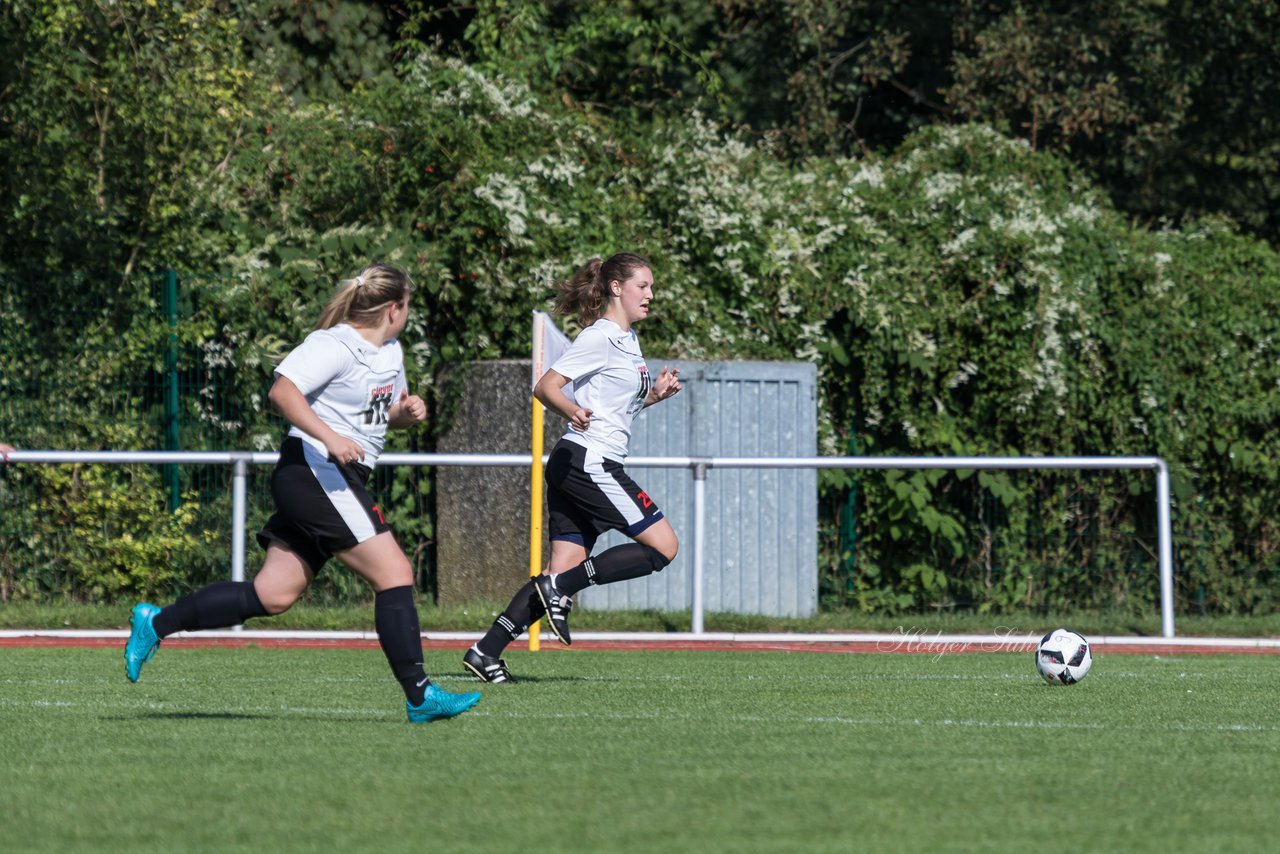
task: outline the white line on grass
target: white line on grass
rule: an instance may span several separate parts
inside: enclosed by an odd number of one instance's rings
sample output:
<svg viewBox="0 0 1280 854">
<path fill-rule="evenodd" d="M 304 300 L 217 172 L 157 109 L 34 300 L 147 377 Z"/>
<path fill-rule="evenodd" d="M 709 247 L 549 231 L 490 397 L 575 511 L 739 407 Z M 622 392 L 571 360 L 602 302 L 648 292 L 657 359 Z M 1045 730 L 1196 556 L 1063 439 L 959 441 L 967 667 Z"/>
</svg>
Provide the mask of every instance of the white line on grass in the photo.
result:
<svg viewBox="0 0 1280 854">
<path fill-rule="evenodd" d="M 865 673 L 845 673 L 803 674 L 769 674 L 765 675 L 730 673 L 726 674 L 655 674 L 640 676 L 616 676 L 605 674 L 575 674 L 569 677 L 572 681 L 609 683 L 628 682 L 694 682 L 701 684 L 717 681 L 730 683 L 757 680 L 767 684 L 788 683 L 876 681 L 893 682 L 1030 682 L 1038 684 L 1043 680 L 1033 672 L 987 674 Z M 1093 681 L 1117 679 L 1149 679 L 1167 683 L 1171 678 L 1222 679 L 1252 678 L 1247 675 L 1227 672 L 1179 672 L 1176 677 L 1166 673 L 1104 670 L 1094 669 Z M 481 680 L 469 674 L 456 679 L 482 684 Z"/>
<path fill-rule="evenodd" d="M 86 707 L 95 710 L 126 711 L 157 711 L 185 715 L 217 716 L 221 715 L 284 714 L 335 716 L 359 715 L 363 716 L 384 717 L 404 713 L 380 709 L 358 708 L 314 708 L 282 705 L 276 706 L 224 706 L 216 707 L 205 705 L 194 707 L 179 703 L 147 701 L 106 703 L 96 700 L 91 703 L 61 700 L 26 700 L 0 699 L 0 706 L 14 708 L 77 708 Z"/>
<path fill-rule="evenodd" d="M 827 724 L 841 726 L 936 728 L 981 728 L 985 729 L 1162 731 L 1196 733 L 1265 733 L 1280 732 L 1280 726 L 1236 723 L 1206 724 L 1171 722 L 1163 724 L 1145 723 L 1132 725 L 1085 722 L 996 720 L 943 718 L 939 719 L 876 717 L 757 715 L 731 715 L 709 719 L 706 715 L 674 714 L 667 712 L 605 712 L 590 710 L 578 712 L 545 712 L 472 710 L 466 717 L 524 720 L 548 720 L 603 719 L 633 721 L 675 720 L 680 721 L 761 724 L 770 726 Z M 150 701 L 123 703 L 105 703 L 95 700 L 92 704 L 61 700 L 26 700 L 0 699 L 0 706 L 12 708 L 71 709 L 90 706 L 94 710 L 167 712 L 176 715 L 276 715 L 389 718 L 403 717 L 403 711 L 383 709 L 251 705 L 250 706 L 190 707 L 183 704 Z"/>
<path fill-rule="evenodd" d="M 998 626 L 995 633 L 948 633 L 903 627 L 894 632 L 813 633 L 645 632 L 574 632 L 574 639 L 584 641 L 696 644 L 739 644 L 746 650 L 757 644 L 765 652 L 768 644 L 876 644 L 882 652 L 944 653 L 974 646 L 990 652 L 1021 651 L 1034 648 L 1043 633 Z M 1280 638 L 1179 637 L 1119 636 L 1098 635 L 1089 637 L 1095 647 L 1136 645 L 1170 647 L 1216 647 L 1224 651 L 1280 648 Z M 174 638 L 230 638 L 242 641 L 257 639 L 288 640 L 377 640 L 376 632 L 267 629 L 178 632 Z M 0 639 L 36 637 L 127 640 L 130 631 L 123 629 L 0 629 Z M 422 634 L 427 641 L 474 641 L 482 637 L 480 632 L 428 632 Z"/>
<path fill-rule="evenodd" d="M 1045 729 L 1130 730 L 1145 731 L 1160 730 L 1186 732 L 1280 732 L 1280 726 L 1245 724 L 1155 724 L 1127 725 L 1077 722 L 984 720 L 979 719 L 860 718 L 837 716 L 781 716 L 734 715 L 713 719 L 718 722 L 739 723 L 758 723 L 774 726 L 786 724 L 825 724 L 888 727 L 961 727 L 1015 729 Z M 643 721 L 652 719 L 703 721 L 712 720 L 702 715 L 673 715 L 669 713 L 601 713 L 586 711 L 579 713 L 558 712 L 542 714 L 535 713 L 474 711 L 469 714 L 481 717 L 498 717 L 522 719 L 558 720 L 584 718 L 598 719 L 602 718 Z"/>
<path fill-rule="evenodd" d="M 676 683 L 695 682 L 700 685 L 712 682 L 729 683 L 759 681 L 770 684 L 787 683 L 914 682 L 977 682 L 1040 683 L 1040 678 L 1033 673 L 960 674 L 900 673 L 854 673 L 797 674 L 655 674 L 640 676 L 622 676 L 582 673 L 573 675 L 570 681 L 590 683 Z M 1166 673 L 1107 670 L 1100 672 L 1095 668 L 1090 681 L 1131 680 L 1152 680 L 1166 683 L 1173 679 L 1186 680 L 1256 680 L 1255 676 L 1227 671 L 1215 672 L 1180 671 L 1175 675 Z M 120 685 L 124 681 L 118 676 L 103 676 L 72 679 L 48 677 L 34 678 L 0 677 L 0 686 L 18 686 L 29 687 L 52 686 L 91 687 Z M 151 674 L 146 681 L 149 686 L 170 686 L 203 684 L 206 680 L 173 673 Z M 224 686 L 280 685 L 281 680 L 273 677 L 232 674 L 221 681 Z M 361 684 L 368 681 L 366 676 L 335 676 L 311 675 L 304 684 L 338 685 Z M 485 684 L 471 674 L 436 673 L 432 679 L 458 683 Z"/>
</svg>

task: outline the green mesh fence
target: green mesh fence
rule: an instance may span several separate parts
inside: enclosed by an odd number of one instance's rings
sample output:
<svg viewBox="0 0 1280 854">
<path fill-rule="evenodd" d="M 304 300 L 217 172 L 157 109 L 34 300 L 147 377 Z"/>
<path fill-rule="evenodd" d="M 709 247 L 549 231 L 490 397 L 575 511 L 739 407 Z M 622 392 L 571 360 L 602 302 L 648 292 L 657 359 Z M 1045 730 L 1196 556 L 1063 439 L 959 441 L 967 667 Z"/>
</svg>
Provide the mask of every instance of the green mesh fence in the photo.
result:
<svg viewBox="0 0 1280 854">
<path fill-rule="evenodd" d="M 0 274 L 0 439 L 16 447 L 37 449 L 188 450 L 274 450 L 286 426 L 264 403 L 270 368 L 245 371 L 236 365 L 201 303 L 204 278 L 167 273 L 123 283 L 91 282 L 75 276 L 53 284 Z M 232 468 L 220 465 L 31 465 L 0 469 L 0 600 L 64 598 L 99 601 L 142 595 L 168 596 L 229 576 Z M 269 466 L 250 467 L 248 529 L 252 535 L 271 512 Z M 324 573 L 310 596 L 345 601 L 366 597 L 367 589 L 347 573 Z M 248 563 L 256 562 L 261 554 L 250 542 Z"/>
<path fill-rule="evenodd" d="M 1006 471 L 995 478 L 945 471 L 934 474 L 859 471 L 854 485 L 831 494 L 828 501 L 830 561 L 822 579 L 824 604 L 828 607 L 857 607 L 880 611 L 923 607 L 933 610 L 1012 609 L 1125 608 L 1145 612 L 1159 601 L 1155 472 L 1111 471 Z"/>
<path fill-rule="evenodd" d="M 247 365 L 245 343 L 265 322 L 253 300 L 228 310 L 220 301 L 226 290 L 212 277 L 167 273 L 121 282 L 91 281 L 75 275 L 48 281 L 0 273 L 0 440 L 27 449 L 275 450 L 286 427 L 265 402 L 272 361 L 261 352 Z M 1144 472 L 1010 473 L 995 479 L 947 474 L 927 482 L 909 480 L 927 475 L 862 471 L 845 490 L 829 489 L 823 510 L 822 599 L 824 606 L 894 612 L 914 608 L 1121 607 L 1147 611 L 1158 599 L 1153 475 Z M 37 466 L 0 467 L 0 601 L 58 597 L 102 601 L 141 595 L 167 596 L 229 576 L 231 471 L 229 466 Z M 1274 610 L 1277 545 L 1261 534 L 1221 547 L 1223 532 L 1190 523 L 1175 507 L 1176 580 L 1181 607 L 1217 612 Z M 427 592 L 434 590 L 432 476 L 429 469 L 379 468 L 372 484 Z M 349 601 L 367 598 L 367 589 L 348 572 L 323 572 L 312 594 L 321 600 Z M 250 467 L 248 532 L 255 532 L 272 509 L 267 467 Z M 305 324 L 290 318 L 273 326 L 281 348 L 292 346 Z M 419 436 L 396 436 L 394 450 L 430 450 Z M 1231 565 L 1207 565 L 1203 554 L 1229 552 Z M 252 569 L 262 554 L 250 541 L 246 559 Z"/>
</svg>

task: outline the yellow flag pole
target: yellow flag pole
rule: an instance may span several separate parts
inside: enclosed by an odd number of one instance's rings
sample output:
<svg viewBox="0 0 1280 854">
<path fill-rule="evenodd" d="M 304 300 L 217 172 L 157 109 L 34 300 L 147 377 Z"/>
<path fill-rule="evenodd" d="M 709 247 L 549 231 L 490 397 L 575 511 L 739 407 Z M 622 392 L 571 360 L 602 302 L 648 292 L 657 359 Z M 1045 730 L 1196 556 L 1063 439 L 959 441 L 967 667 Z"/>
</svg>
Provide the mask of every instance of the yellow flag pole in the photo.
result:
<svg viewBox="0 0 1280 854">
<path fill-rule="evenodd" d="M 542 403 L 534 397 L 532 417 L 532 463 L 531 470 L 529 576 L 536 577 L 542 573 L 542 543 L 543 471 L 541 459 L 543 455 L 544 435 L 544 409 Z M 530 651 L 540 651 L 540 621 L 534 621 L 528 628 L 528 642 Z"/>
</svg>

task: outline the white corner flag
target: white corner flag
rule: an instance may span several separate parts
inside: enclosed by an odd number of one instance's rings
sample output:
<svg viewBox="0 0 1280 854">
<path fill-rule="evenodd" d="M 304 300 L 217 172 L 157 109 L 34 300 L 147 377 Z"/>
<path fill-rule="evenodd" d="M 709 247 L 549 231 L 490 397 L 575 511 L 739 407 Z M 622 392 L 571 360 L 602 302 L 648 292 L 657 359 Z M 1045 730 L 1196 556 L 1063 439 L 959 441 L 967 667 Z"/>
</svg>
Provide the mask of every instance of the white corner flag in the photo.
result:
<svg viewBox="0 0 1280 854">
<path fill-rule="evenodd" d="M 532 380 L 531 387 L 536 385 L 543 375 L 571 345 L 569 338 L 560 331 L 551 317 L 543 312 L 534 310 L 533 316 Z M 568 399 L 573 400 L 572 384 L 567 384 L 562 390 Z"/>
</svg>

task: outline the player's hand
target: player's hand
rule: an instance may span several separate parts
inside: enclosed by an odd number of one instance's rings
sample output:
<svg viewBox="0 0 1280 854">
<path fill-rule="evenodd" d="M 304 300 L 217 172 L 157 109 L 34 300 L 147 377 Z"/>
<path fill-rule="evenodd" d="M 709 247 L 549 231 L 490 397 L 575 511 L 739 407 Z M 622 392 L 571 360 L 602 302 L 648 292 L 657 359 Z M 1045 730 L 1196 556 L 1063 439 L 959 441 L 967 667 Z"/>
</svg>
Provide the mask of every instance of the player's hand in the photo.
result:
<svg viewBox="0 0 1280 854">
<path fill-rule="evenodd" d="M 682 388 L 678 375 L 679 368 L 674 369 L 664 366 L 656 379 L 651 393 L 654 403 L 668 398 L 678 393 Z"/>
<path fill-rule="evenodd" d="M 326 448 L 331 459 L 338 464 L 346 464 L 363 461 L 365 457 L 364 448 L 358 442 L 335 434 L 335 438 L 326 442 Z"/>
<path fill-rule="evenodd" d="M 417 395 L 410 395 L 407 390 L 403 390 L 398 402 L 401 418 L 413 423 L 418 423 L 425 419 L 427 411 L 425 401 Z"/>
<path fill-rule="evenodd" d="M 579 432 L 585 432 L 589 429 L 591 416 L 593 411 L 589 409 L 579 408 L 574 411 L 570 422 L 572 427 Z"/>
</svg>

